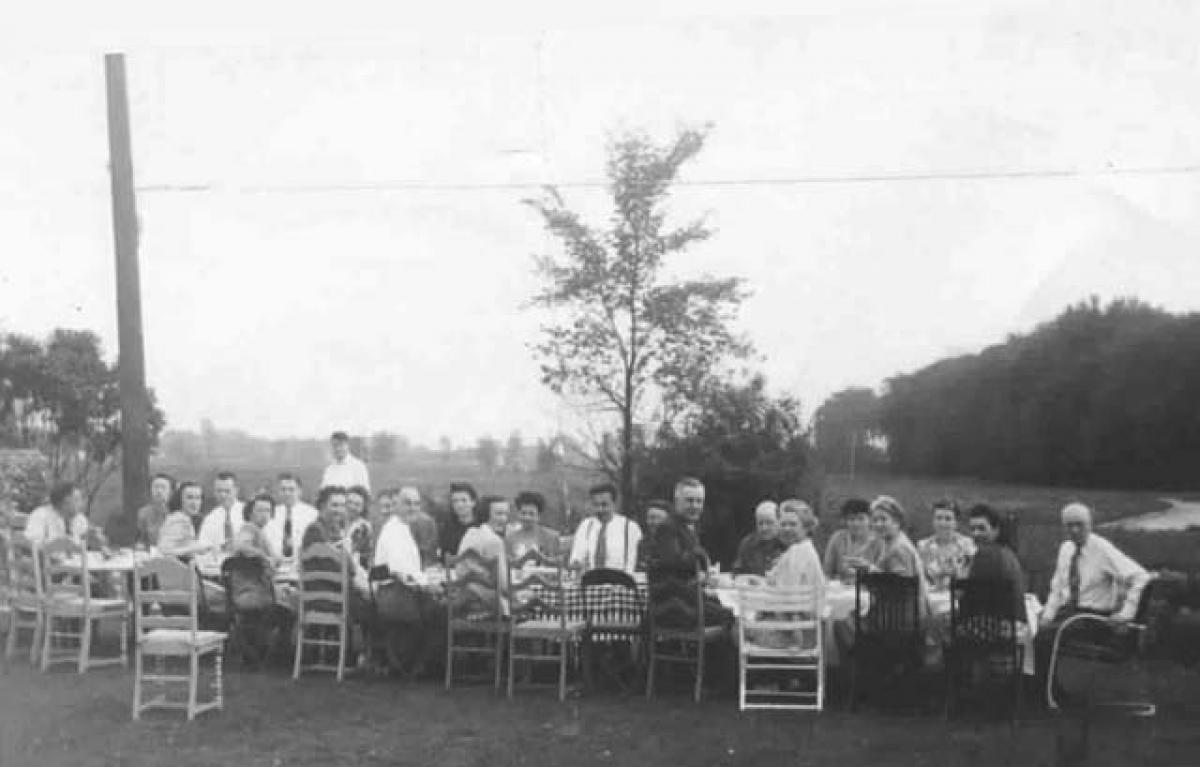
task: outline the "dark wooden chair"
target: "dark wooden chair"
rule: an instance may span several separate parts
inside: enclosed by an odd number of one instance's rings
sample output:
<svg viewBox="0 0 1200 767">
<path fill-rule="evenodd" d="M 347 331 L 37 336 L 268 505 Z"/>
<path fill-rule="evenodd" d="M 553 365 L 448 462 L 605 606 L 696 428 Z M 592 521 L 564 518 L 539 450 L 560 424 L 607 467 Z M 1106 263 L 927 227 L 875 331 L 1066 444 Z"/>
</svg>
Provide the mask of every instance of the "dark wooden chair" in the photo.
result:
<svg viewBox="0 0 1200 767">
<path fill-rule="evenodd" d="M 919 578 L 893 574 L 860 572 L 856 578 L 853 620 L 854 638 L 850 651 L 850 710 L 856 710 L 864 674 L 871 675 L 874 693 L 889 692 L 897 696 L 907 691 L 900 678 L 922 668 L 924 657 L 924 632 Z"/>
<path fill-rule="evenodd" d="M 1010 696 L 1009 721 L 1018 719 L 1022 694 L 1021 685 L 1023 672 L 1024 650 L 1018 638 L 1019 623 L 1025 620 L 1023 598 L 1018 584 L 998 579 L 952 579 L 950 586 L 950 604 L 949 629 L 943 649 L 946 681 L 945 714 L 949 719 L 956 711 L 965 682 L 970 682 L 972 670 L 976 668 L 1001 669 L 1006 677 Z"/>
<path fill-rule="evenodd" d="M 503 588 L 499 560 L 486 558 L 469 548 L 461 554 L 447 558 L 447 578 L 445 584 L 447 619 L 447 634 L 445 676 L 445 689 L 451 689 L 454 678 L 454 659 L 458 656 L 479 656 L 492 658 L 494 663 L 494 689 L 499 692 L 502 679 L 504 645 L 511 625 L 504 612 Z"/>
<path fill-rule="evenodd" d="M 507 693 L 510 700 L 514 695 L 516 663 L 520 660 L 528 663 L 549 662 L 557 663 L 559 668 L 557 685 L 559 701 L 565 700 L 569 654 L 580 646 L 586 626 L 585 620 L 568 617 L 561 561 L 544 556 L 534 548 L 510 563 L 509 579 L 511 610 L 511 623 L 508 635 L 508 672 Z"/>
<path fill-rule="evenodd" d="M 701 574 L 693 565 L 677 566 L 660 566 L 648 570 L 647 634 L 648 658 L 646 693 L 648 699 L 653 698 L 657 666 L 661 663 L 690 666 L 695 669 L 694 700 L 698 703 L 702 699 L 707 646 L 724 638 L 728 632 L 724 625 L 706 625 L 706 608 Z M 679 648 L 674 650 L 665 649 L 673 646 Z"/>
<path fill-rule="evenodd" d="M 629 689 L 624 677 L 628 673 L 640 673 L 640 660 L 645 631 L 645 601 L 633 576 L 622 570 L 599 568 L 583 573 L 580 583 L 586 626 L 584 638 L 586 669 L 590 686 L 593 681 L 599 647 L 607 650 L 601 669 L 624 689 Z M 616 653 L 624 653 L 626 658 L 615 658 Z"/>
</svg>

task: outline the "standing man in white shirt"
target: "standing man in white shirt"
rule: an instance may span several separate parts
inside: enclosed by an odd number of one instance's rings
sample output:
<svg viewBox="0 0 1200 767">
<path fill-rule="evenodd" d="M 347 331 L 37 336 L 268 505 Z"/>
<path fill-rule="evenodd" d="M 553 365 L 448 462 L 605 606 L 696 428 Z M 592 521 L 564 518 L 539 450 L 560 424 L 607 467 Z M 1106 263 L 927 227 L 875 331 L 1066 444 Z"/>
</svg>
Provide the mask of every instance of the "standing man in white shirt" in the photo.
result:
<svg viewBox="0 0 1200 767">
<path fill-rule="evenodd" d="M 331 436 L 331 447 L 334 459 L 333 463 L 326 467 L 321 480 L 321 487 L 335 486 L 345 488 L 361 486 L 370 491 L 371 487 L 367 468 L 365 463 L 350 453 L 350 440 L 348 434 L 343 431 L 335 431 Z"/>
<path fill-rule="evenodd" d="M 572 568 L 583 570 L 602 569 L 615 569 L 633 573 L 636 565 L 638 545 L 642 538 L 642 530 L 638 524 L 617 512 L 618 491 L 613 483 L 600 483 L 589 489 L 589 499 L 593 515 L 583 520 L 575 533 L 569 563 Z"/>
<path fill-rule="evenodd" d="M 272 517 L 263 530 L 272 557 L 285 560 L 293 559 L 300 550 L 304 531 L 317 519 L 318 513 L 316 509 L 302 500 L 302 483 L 297 475 L 286 472 L 277 477 L 278 504 L 275 509 Z"/>
<path fill-rule="evenodd" d="M 207 514 L 202 522 L 198 538 L 200 544 L 211 547 L 213 551 L 227 551 L 232 548 L 234 539 L 244 522 L 244 510 L 242 502 L 238 501 L 236 476 L 231 471 L 219 471 L 214 482 L 214 494 L 218 504 Z"/>
</svg>

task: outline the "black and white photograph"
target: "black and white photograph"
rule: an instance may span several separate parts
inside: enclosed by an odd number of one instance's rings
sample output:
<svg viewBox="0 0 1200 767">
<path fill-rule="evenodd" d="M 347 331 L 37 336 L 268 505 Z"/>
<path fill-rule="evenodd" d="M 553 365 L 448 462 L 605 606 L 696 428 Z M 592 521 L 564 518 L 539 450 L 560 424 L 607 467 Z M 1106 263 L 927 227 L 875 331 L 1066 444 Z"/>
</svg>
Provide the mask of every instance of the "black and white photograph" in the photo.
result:
<svg viewBox="0 0 1200 767">
<path fill-rule="evenodd" d="M 0 767 L 426 767 L 938 767 L 1200 766 L 1200 2 L 1102 0 L 806 0 L 451 3 L 65 1 L 9 7 L 0 30 Z"/>
</svg>

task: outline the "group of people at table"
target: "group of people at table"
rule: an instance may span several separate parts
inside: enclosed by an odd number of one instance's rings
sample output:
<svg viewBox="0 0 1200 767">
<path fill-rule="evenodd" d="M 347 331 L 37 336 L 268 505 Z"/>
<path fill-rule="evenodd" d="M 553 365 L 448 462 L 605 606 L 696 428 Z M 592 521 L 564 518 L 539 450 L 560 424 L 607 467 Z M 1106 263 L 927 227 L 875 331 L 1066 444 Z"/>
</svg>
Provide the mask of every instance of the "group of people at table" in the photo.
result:
<svg viewBox="0 0 1200 767">
<path fill-rule="evenodd" d="M 233 552 L 260 558 L 271 568 L 287 569 L 301 551 L 317 541 L 341 546 L 350 560 L 354 587 L 360 597 L 369 593 L 368 576 L 382 572 L 404 583 L 425 584 L 425 573 L 468 550 L 499 563 L 498 572 L 530 550 L 565 563 L 568 570 L 615 569 L 632 573 L 662 566 L 694 566 L 703 575 L 711 564 L 697 530 L 705 505 L 705 486 L 693 477 L 678 481 L 672 501 L 651 501 L 644 509 L 644 527 L 621 512 L 617 488 L 606 482 L 589 488 L 589 512 L 569 539 L 539 523 L 546 502 L 538 492 L 522 492 L 512 500 L 491 494 L 480 497 L 468 483 L 449 486 L 449 514 L 437 520 L 423 510 L 420 491 L 412 485 L 383 491 L 372 501 L 366 466 L 349 454 L 348 442 L 340 432 L 333 439 L 335 462 L 326 470 L 314 507 L 304 503 L 300 478 L 287 472 L 276 477 L 276 496 L 262 490 L 242 503 L 233 472 L 219 471 L 213 485 L 216 507 L 202 514 L 203 494 L 200 484 L 159 474 L 151 480 L 149 505 L 140 510 L 137 521 L 139 545 L 168 555 L 214 561 Z M 1000 515 L 987 505 L 975 505 L 966 514 L 968 536 L 959 531 L 962 513 L 954 502 L 936 502 L 932 509 L 933 534 L 914 544 L 905 532 L 906 512 L 894 498 L 882 496 L 870 501 L 853 497 L 840 505 L 841 528 L 831 534 L 822 556 L 813 541 L 819 518 L 810 505 L 799 499 L 760 502 L 755 510 L 755 528 L 739 544 L 732 572 L 778 587 L 813 587 L 823 593 L 830 582 L 853 583 L 859 571 L 892 573 L 918 579 L 923 601 L 932 592 L 945 591 L 953 578 L 986 578 L 1011 583 L 1014 614 L 1024 617 L 1024 577 L 1016 555 L 1004 540 Z M 1107 540 L 1092 532 L 1092 514 L 1086 506 L 1074 502 L 1061 511 L 1065 534 L 1046 601 L 1038 619 L 1043 629 L 1079 611 L 1106 614 L 1115 625 L 1131 619 L 1149 574 Z M 81 492 L 69 483 L 54 487 L 49 503 L 30 514 L 24 534 L 35 543 L 66 536 L 81 540 L 97 536 L 82 512 Z M 705 613 L 715 622 L 730 620 L 728 606 L 715 601 Z"/>
</svg>

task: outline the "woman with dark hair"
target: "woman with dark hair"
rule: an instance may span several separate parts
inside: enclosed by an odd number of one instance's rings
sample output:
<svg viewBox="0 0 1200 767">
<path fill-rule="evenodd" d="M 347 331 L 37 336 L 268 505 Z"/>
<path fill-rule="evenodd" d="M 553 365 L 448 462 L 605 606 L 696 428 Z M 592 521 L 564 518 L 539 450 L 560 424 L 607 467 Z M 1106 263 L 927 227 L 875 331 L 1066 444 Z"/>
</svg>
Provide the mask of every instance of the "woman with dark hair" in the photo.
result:
<svg viewBox="0 0 1200 767">
<path fill-rule="evenodd" d="M 196 522 L 201 516 L 203 493 L 201 486 L 195 481 L 185 481 L 180 483 L 172 500 L 172 510 L 163 521 L 159 529 L 157 547 L 162 553 L 182 557 L 187 557 L 210 551 L 212 547 L 198 542 L 196 530 Z"/>
<path fill-rule="evenodd" d="M 358 485 L 347 489 L 346 494 L 347 524 L 344 535 L 345 545 L 355 559 L 358 566 L 364 570 L 370 570 L 374 544 L 374 536 L 372 526 L 367 516 L 367 511 L 370 507 L 370 493 L 365 487 Z"/>
<path fill-rule="evenodd" d="M 270 565 L 272 560 L 270 548 L 263 530 L 270 520 L 275 507 L 275 501 L 269 493 L 259 493 L 245 506 L 245 522 L 235 535 L 233 548 L 234 552 L 263 559 Z"/>
<path fill-rule="evenodd" d="M 824 570 L 827 577 L 849 583 L 853 581 L 858 570 L 867 568 L 878 556 L 880 544 L 872 532 L 870 525 L 870 503 L 860 498 L 849 498 L 840 507 L 840 516 L 845 527 L 833 533 L 828 542 L 824 558 Z"/>
<path fill-rule="evenodd" d="M 958 532 L 958 524 L 961 513 L 958 504 L 949 500 L 941 500 L 932 505 L 934 535 L 920 540 L 918 547 L 927 580 L 932 588 L 942 590 L 948 587 L 951 579 L 965 574 L 966 563 L 975 552 L 975 545 L 972 539 Z"/>
<path fill-rule="evenodd" d="M 530 550 L 536 551 L 544 556 L 557 559 L 560 555 L 559 536 L 557 532 L 541 525 L 540 518 L 545 506 L 545 499 L 539 492 L 523 491 L 517 495 L 514 504 L 516 511 L 517 525 L 511 528 L 505 536 L 506 552 L 511 559 L 518 559 Z"/>
<path fill-rule="evenodd" d="M 969 567 L 969 578 L 1002 581 L 1011 585 L 1013 616 L 1023 620 L 1025 616 L 1024 609 L 1024 578 L 1020 563 L 1015 554 L 1009 547 L 1000 542 L 1001 518 L 997 512 L 985 504 L 979 504 L 969 509 L 968 523 L 976 548 Z"/>
<path fill-rule="evenodd" d="M 507 526 L 509 515 L 508 501 L 500 496 L 489 495 L 482 498 L 476 506 L 476 520 L 474 526 L 468 529 L 461 539 L 457 553 L 460 556 L 470 550 L 483 559 L 497 564 L 497 582 L 500 592 L 501 609 L 507 611 L 506 601 L 508 574 L 508 562 L 503 534 Z M 464 577 L 473 564 L 464 559 L 456 564 L 456 577 Z M 495 598 L 495 594 L 477 590 L 475 596 L 485 604 Z"/>
</svg>

